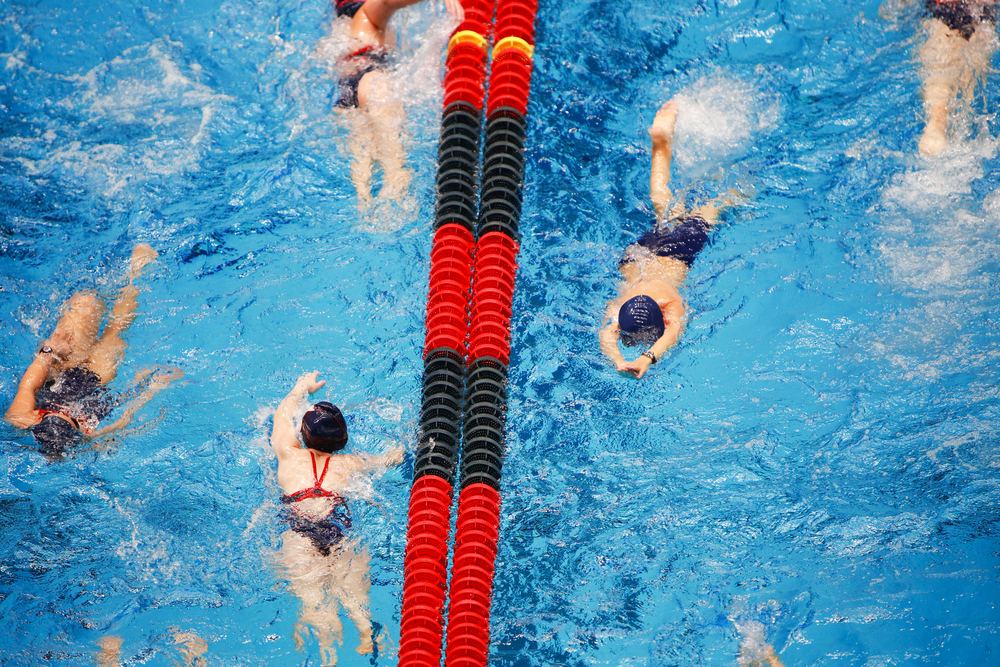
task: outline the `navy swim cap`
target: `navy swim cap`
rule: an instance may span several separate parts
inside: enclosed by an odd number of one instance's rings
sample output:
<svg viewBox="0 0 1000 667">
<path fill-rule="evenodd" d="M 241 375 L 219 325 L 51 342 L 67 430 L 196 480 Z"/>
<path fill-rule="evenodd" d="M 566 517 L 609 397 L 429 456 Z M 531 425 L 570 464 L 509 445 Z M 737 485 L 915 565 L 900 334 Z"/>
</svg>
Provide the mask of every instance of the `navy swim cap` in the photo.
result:
<svg viewBox="0 0 1000 667">
<path fill-rule="evenodd" d="M 629 346 L 654 342 L 664 334 L 665 326 L 662 311 L 654 299 L 646 295 L 639 295 L 625 302 L 619 310 L 618 323 L 621 339 L 624 345 Z"/>
<path fill-rule="evenodd" d="M 307 447 L 326 453 L 331 453 L 342 449 L 347 445 L 348 437 L 346 421 L 340 409 L 328 402 L 324 401 L 314 405 L 312 409 L 305 414 L 302 420 L 300 432 Z"/>
<path fill-rule="evenodd" d="M 83 436 L 70 422 L 54 414 L 46 414 L 39 423 L 31 427 L 31 431 L 39 447 L 39 451 L 51 461 L 55 461 L 63 459 L 69 451 L 83 443 Z"/>
</svg>

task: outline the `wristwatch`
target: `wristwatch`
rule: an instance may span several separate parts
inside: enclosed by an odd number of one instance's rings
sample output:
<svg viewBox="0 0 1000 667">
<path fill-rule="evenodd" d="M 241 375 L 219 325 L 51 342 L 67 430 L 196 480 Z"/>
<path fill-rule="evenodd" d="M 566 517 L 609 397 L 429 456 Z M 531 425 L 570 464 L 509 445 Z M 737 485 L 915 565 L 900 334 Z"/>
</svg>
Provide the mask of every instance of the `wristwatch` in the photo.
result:
<svg viewBox="0 0 1000 667">
<path fill-rule="evenodd" d="M 651 364 L 655 364 L 657 362 L 657 358 L 654 352 L 650 349 L 641 354 L 651 360 Z"/>
</svg>

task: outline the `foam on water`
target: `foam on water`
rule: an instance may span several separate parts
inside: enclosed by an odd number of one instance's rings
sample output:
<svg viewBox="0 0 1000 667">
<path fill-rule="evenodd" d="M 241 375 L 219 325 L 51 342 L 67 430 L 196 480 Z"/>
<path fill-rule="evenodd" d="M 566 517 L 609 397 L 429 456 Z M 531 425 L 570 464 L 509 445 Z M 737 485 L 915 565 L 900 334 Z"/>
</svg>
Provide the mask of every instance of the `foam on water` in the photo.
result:
<svg viewBox="0 0 1000 667">
<path fill-rule="evenodd" d="M 686 177 L 694 179 L 703 178 L 711 172 L 718 172 L 747 153 L 754 141 L 758 141 L 776 127 L 781 117 L 780 106 L 773 94 L 760 91 L 752 83 L 720 73 L 700 78 L 675 96 L 680 106 L 676 128 L 676 140 L 675 159 Z"/>
</svg>

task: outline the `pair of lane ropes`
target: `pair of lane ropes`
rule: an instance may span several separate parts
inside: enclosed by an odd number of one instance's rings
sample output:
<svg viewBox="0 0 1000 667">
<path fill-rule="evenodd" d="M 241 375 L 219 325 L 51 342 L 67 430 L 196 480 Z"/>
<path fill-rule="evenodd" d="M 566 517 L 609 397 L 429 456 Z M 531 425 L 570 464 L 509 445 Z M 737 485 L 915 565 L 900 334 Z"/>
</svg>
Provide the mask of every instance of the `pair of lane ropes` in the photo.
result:
<svg viewBox="0 0 1000 667">
<path fill-rule="evenodd" d="M 445 663 L 448 667 L 480 667 L 488 664 L 490 611 L 500 518 L 500 483 L 504 454 L 510 331 L 525 161 L 524 155 L 537 0 L 462 0 L 466 16 L 449 41 L 444 82 L 445 96 L 439 150 L 437 194 L 426 319 L 422 400 L 405 557 L 399 664 L 403 667 L 441 667 L 442 641 L 446 638 Z M 448 546 L 455 481 L 460 486 L 449 591 Z M 492 53 L 488 100 L 484 108 L 487 58 Z M 448 601 L 446 637 L 444 609 Z"/>
</svg>

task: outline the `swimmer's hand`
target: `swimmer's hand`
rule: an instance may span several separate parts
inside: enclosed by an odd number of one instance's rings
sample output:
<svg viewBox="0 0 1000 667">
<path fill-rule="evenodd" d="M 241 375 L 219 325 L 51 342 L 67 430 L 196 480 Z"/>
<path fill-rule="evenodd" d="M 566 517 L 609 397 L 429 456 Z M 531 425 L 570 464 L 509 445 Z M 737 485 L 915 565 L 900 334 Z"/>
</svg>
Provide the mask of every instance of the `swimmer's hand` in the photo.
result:
<svg viewBox="0 0 1000 667">
<path fill-rule="evenodd" d="M 386 453 L 384 459 L 387 467 L 401 464 L 404 460 L 405 449 L 403 446 L 399 446 Z"/>
<path fill-rule="evenodd" d="M 309 394 L 315 393 L 317 391 L 325 385 L 325 381 L 318 381 L 319 371 L 313 371 L 302 375 L 298 380 L 295 388 L 299 390 L 304 390 Z"/>
<path fill-rule="evenodd" d="M 616 366 L 618 372 L 625 372 L 632 373 L 637 379 L 641 379 L 645 374 L 652 362 L 647 356 L 640 356 L 634 361 L 630 362 L 618 363 Z"/>
<path fill-rule="evenodd" d="M 451 16 L 459 22 L 464 21 L 464 10 L 460 0 L 444 0 L 445 7 Z"/>
</svg>

